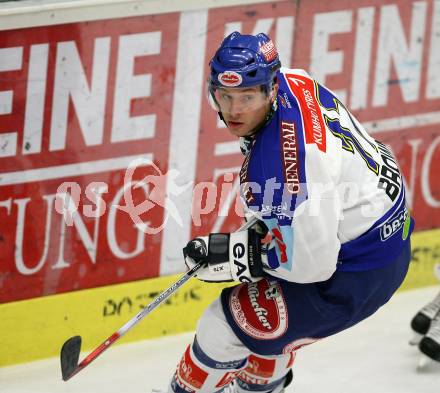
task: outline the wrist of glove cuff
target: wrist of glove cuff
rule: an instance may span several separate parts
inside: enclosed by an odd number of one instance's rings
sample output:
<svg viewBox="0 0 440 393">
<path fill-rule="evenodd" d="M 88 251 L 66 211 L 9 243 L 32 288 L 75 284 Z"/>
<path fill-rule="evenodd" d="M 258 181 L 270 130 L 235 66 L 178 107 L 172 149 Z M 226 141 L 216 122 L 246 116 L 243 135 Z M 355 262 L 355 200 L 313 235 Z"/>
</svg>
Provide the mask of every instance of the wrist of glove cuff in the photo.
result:
<svg viewBox="0 0 440 393">
<path fill-rule="evenodd" d="M 261 257 L 261 242 L 260 237 L 253 228 L 246 231 L 235 232 L 229 234 L 217 233 L 211 234 L 206 237 L 200 237 L 190 241 L 184 249 L 185 262 L 189 269 L 196 263 L 206 263 L 205 267 L 201 268 L 197 274 L 198 278 L 205 281 L 216 282 L 232 281 L 245 282 L 249 282 L 258 281 L 264 273 Z"/>
</svg>

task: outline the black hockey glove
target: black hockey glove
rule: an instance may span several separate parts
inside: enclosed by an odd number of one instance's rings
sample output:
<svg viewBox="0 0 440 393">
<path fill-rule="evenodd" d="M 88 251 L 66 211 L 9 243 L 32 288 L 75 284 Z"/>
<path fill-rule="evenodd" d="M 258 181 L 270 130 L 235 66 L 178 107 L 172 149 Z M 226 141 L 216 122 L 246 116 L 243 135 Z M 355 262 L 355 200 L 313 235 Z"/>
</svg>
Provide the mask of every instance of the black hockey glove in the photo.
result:
<svg viewBox="0 0 440 393">
<path fill-rule="evenodd" d="M 206 265 L 198 271 L 196 276 L 201 280 L 209 282 L 225 282 L 229 281 L 248 282 L 254 282 L 259 280 L 263 275 L 263 266 L 261 258 L 261 238 L 253 228 L 248 230 L 225 234 L 219 233 L 214 233 L 207 236 L 196 238 L 189 242 L 183 250 L 186 265 L 190 270 L 196 263 L 203 263 Z"/>
</svg>

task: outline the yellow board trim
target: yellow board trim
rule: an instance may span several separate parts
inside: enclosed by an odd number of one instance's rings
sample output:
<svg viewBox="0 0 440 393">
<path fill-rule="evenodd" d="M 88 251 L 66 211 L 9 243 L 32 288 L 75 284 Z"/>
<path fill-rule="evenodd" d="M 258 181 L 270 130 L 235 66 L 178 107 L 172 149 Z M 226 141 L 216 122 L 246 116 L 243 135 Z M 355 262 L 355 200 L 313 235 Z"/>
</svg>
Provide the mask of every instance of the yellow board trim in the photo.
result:
<svg viewBox="0 0 440 393">
<path fill-rule="evenodd" d="M 181 275 L 175 275 L 67 293 L 0 305 L 1 322 L 0 327 L 0 366 L 30 361 L 59 355 L 60 349 L 65 340 L 74 335 L 80 335 L 83 339 L 82 350 L 87 351 L 96 347 L 178 279 Z M 172 296 L 149 315 L 121 339 L 121 343 L 175 334 L 195 329 L 195 324 L 202 312 L 220 293 L 225 284 L 206 284 L 196 279 L 191 279 Z"/>
<path fill-rule="evenodd" d="M 440 283 L 439 282 L 434 273 L 434 267 L 436 263 L 440 263 L 440 228 L 426 231 L 416 232 L 411 235 L 412 254 L 412 258 L 409 271 L 405 280 L 400 289 L 401 290 L 413 289 L 433 285 Z M 427 298 L 427 302 L 431 300 Z"/>
<path fill-rule="evenodd" d="M 80 335 L 83 339 L 82 350 L 88 351 L 94 348 L 133 317 L 139 310 L 148 304 L 163 291 L 176 281 L 180 275 L 175 275 L 127 283 L 8 303 L 0 305 L 0 366 L 15 364 L 59 355 L 60 349 L 65 340 L 74 335 Z M 169 299 L 150 314 L 126 335 L 119 342 L 127 342 L 176 334 L 181 332 L 194 330 L 196 322 L 203 311 L 220 293 L 225 284 L 208 284 L 192 279 L 181 288 Z M 400 290 L 406 290 L 431 285 L 438 282 L 432 272 L 440 254 L 440 229 L 431 230 L 412 234 L 413 258 L 408 275 Z"/>
</svg>

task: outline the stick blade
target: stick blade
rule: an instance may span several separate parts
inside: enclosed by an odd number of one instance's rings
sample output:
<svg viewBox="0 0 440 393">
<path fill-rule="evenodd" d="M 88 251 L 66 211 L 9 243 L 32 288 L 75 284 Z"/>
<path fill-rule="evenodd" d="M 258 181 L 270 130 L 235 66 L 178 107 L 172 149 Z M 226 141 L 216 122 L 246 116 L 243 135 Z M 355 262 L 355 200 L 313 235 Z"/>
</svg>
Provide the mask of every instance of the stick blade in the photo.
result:
<svg viewBox="0 0 440 393">
<path fill-rule="evenodd" d="M 62 378 L 65 382 L 74 374 L 77 368 L 81 349 L 81 336 L 75 336 L 70 338 L 63 344 L 60 355 L 61 365 Z"/>
</svg>

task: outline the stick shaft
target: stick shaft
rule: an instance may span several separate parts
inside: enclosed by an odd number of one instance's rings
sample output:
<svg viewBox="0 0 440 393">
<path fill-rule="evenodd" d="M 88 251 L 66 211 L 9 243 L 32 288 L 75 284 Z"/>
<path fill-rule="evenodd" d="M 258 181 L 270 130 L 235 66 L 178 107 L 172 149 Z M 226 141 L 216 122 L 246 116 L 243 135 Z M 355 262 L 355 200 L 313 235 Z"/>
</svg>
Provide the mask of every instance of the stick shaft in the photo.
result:
<svg viewBox="0 0 440 393">
<path fill-rule="evenodd" d="M 198 263 L 171 286 L 162 293 L 151 303 L 144 308 L 117 331 L 115 332 L 90 353 L 78 364 L 74 372 L 70 375 L 68 379 L 71 378 L 97 358 L 114 343 L 138 323 L 147 315 L 171 295 L 187 281 L 204 265 Z"/>
<path fill-rule="evenodd" d="M 159 305 L 163 302 L 192 277 L 196 274 L 196 273 L 204 264 L 197 264 L 179 278 L 179 279 L 163 292 L 152 302 L 143 309 L 109 337 L 83 359 L 69 378 L 69 379 L 75 375 L 98 357 L 114 343 L 131 329 Z M 252 218 L 239 228 L 238 231 L 248 230 L 256 221 L 256 218 Z"/>
</svg>

